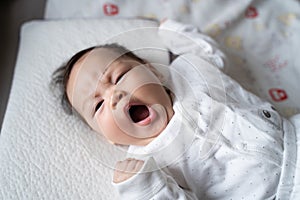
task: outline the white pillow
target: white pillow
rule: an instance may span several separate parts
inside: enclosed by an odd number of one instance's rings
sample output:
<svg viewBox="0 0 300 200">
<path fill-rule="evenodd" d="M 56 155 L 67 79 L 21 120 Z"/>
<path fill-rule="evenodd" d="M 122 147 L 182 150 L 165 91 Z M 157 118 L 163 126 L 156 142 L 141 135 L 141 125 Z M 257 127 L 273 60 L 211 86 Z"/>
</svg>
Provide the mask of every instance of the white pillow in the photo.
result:
<svg viewBox="0 0 300 200">
<path fill-rule="evenodd" d="M 130 49 L 142 57 L 154 62 L 165 64 L 169 62 L 168 53 L 157 38 L 157 23 L 153 21 L 126 19 L 121 20 L 77 20 L 55 21 L 35 21 L 27 23 L 22 27 L 20 47 L 9 101 L 3 124 L 0 140 L 0 199 L 116 199 L 117 195 L 110 183 L 112 178 L 113 168 L 116 161 L 124 158 L 125 152 L 120 148 L 107 143 L 102 136 L 92 131 L 78 118 L 66 115 L 61 108 L 60 100 L 49 88 L 52 72 L 75 53 L 90 46 L 107 43 L 118 42 Z"/>
</svg>

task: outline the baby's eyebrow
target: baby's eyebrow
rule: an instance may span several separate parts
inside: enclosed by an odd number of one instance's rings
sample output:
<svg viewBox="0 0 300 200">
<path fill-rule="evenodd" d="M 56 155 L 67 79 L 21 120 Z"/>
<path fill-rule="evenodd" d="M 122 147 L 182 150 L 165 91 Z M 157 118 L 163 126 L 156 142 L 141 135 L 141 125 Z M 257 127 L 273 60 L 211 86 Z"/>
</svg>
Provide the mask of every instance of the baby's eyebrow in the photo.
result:
<svg viewBox="0 0 300 200">
<path fill-rule="evenodd" d="M 112 65 L 113 61 L 112 63 L 108 64 L 103 71 L 103 72 L 100 73 L 99 80 L 103 79 L 102 78 L 108 70 Z"/>
<path fill-rule="evenodd" d="M 103 76 L 107 71 L 109 67 L 108 65 L 103 71 L 101 75 Z"/>
<path fill-rule="evenodd" d="M 98 80 L 100 80 L 101 82 L 103 76 L 105 78 L 104 76 L 110 68 L 114 68 L 114 66 L 118 65 L 120 62 L 120 60 L 116 59 L 118 60 L 114 60 L 108 63 L 103 71 L 99 76 Z"/>
</svg>

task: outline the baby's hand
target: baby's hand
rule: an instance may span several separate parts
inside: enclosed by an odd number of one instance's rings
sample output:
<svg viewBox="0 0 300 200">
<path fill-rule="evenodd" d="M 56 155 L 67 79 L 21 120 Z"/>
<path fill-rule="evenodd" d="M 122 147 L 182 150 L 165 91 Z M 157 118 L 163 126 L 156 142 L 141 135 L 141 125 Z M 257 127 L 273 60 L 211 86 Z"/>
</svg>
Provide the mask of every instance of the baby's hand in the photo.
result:
<svg viewBox="0 0 300 200">
<path fill-rule="evenodd" d="M 116 163 L 114 172 L 113 181 L 115 183 L 119 183 L 124 181 L 128 179 L 134 175 L 138 172 L 139 172 L 142 167 L 144 163 L 144 161 L 131 158 L 127 158 L 127 159 L 123 161 L 119 161 Z"/>
<path fill-rule="evenodd" d="M 161 25 L 169 19 L 165 17 L 165 19 L 164 17 L 161 21 L 160 19 L 160 25 Z"/>
</svg>

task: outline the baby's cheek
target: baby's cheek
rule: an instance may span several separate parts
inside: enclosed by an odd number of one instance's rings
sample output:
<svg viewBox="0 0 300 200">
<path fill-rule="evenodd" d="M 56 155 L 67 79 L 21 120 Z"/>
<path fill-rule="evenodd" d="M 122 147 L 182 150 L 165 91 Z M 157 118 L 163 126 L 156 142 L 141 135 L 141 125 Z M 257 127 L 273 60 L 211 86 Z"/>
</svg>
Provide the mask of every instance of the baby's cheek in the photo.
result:
<svg viewBox="0 0 300 200">
<path fill-rule="evenodd" d="M 101 121 L 102 121 L 99 116 L 96 115 L 92 121 L 91 123 L 91 127 L 94 131 L 103 135 L 104 131 L 102 126 L 101 123 L 102 125 Z"/>
<path fill-rule="evenodd" d="M 101 114 L 101 118 L 100 116 L 96 116 L 96 118 L 97 130 L 107 138 L 113 137 L 116 132 L 118 132 L 118 128 L 116 127 L 116 123 L 111 113 L 104 112 Z"/>
</svg>

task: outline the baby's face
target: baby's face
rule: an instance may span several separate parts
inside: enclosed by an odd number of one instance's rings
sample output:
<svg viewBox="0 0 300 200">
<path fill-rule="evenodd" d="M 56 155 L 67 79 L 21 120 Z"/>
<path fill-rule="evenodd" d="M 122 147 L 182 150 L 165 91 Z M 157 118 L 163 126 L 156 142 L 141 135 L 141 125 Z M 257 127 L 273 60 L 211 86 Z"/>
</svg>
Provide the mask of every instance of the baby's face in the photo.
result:
<svg viewBox="0 0 300 200">
<path fill-rule="evenodd" d="M 148 64 L 144 65 L 132 58 L 128 57 L 120 57 L 120 54 L 110 49 L 102 48 L 97 48 L 86 54 L 76 62 L 71 72 L 67 86 L 67 95 L 72 105 L 93 129 L 98 132 L 103 134 L 112 143 L 128 145 L 145 145 L 152 141 L 166 126 L 173 114 L 171 98 L 167 93 L 156 75 L 155 69 Z"/>
</svg>

